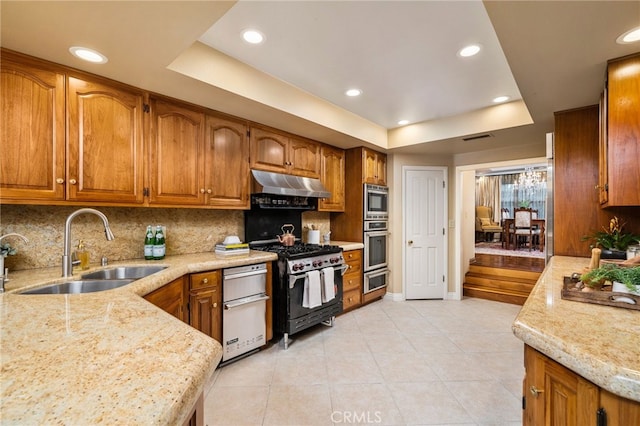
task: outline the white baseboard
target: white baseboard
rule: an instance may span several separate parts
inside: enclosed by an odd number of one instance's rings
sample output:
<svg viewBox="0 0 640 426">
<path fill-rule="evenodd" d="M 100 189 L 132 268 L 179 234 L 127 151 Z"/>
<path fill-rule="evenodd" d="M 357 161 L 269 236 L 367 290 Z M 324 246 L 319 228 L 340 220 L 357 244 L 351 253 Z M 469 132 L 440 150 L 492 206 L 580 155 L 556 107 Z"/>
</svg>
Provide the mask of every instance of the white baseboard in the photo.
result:
<svg viewBox="0 0 640 426">
<path fill-rule="evenodd" d="M 385 299 L 395 301 L 403 301 L 405 300 L 404 295 L 403 293 L 395 293 L 387 292 L 384 297 Z"/>
<path fill-rule="evenodd" d="M 461 300 L 461 295 L 457 292 L 448 292 L 447 295 L 447 300 Z"/>
</svg>

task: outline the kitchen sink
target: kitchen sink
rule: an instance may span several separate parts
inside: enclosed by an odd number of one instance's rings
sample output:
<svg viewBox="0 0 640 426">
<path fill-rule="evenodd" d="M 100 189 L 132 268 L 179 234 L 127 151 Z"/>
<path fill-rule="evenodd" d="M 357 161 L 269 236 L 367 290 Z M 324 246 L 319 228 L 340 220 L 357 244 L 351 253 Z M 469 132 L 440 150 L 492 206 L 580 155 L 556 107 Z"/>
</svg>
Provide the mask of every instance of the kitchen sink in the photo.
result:
<svg viewBox="0 0 640 426">
<path fill-rule="evenodd" d="M 100 270 L 82 275 L 81 279 L 104 280 L 116 280 L 125 279 L 136 280 L 150 275 L 167 268 L 164 266 L 124 266 L 108 269 Z"/>
<path fill-rule="evenodd" d="M 56 284 L 46 286 L 20 292 L 20 294 L 67 294 L 88 293 L 104 291 L 124 286 L 134 281 L 134 279 L 107 279 L 89 280 L 86 279 L 82 280 L 77 280 Z"/>
</svg>

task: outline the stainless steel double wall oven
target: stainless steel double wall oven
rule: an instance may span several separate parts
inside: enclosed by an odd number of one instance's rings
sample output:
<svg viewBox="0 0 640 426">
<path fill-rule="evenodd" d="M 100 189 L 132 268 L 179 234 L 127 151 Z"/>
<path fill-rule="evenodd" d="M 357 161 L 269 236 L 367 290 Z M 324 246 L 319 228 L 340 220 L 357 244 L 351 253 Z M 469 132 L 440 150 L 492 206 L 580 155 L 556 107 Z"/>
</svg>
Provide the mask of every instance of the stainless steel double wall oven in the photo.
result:
<svg viewBox="0 0 640 426">
<path fill-rule="evenodd" d="M 364 184 L 364 233 L 363 237 L 364 249 L 364 287 L 363 291 L 365 294 L 388 285 L 388 188 L 383 186 L 367 184 Z"/>
</svg>

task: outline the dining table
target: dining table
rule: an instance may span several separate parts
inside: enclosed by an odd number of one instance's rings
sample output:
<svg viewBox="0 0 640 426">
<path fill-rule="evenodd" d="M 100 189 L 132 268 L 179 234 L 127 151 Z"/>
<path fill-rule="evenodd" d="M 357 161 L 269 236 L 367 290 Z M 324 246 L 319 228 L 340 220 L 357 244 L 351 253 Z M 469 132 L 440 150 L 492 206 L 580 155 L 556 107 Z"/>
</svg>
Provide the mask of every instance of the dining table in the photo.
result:
<svg viewBox="0 0 640 426">
<path fill-rule="evenodd" d="M 545 219 L 541 218 L 531 219 L 531 223 L 532 227 L 538 227 L 540 230 L 539 238 L 540 237 L 539 245 L 539 249 L 541 252 L 544 251 L 545 236 Z M 502 220 L 503 222 L 503 238 L 506 242 L 506 249 L 509 250 L 510 248 L 510 238 L 509 231 L 514 225 L 515 218 L 506 218 Z M 514 245 L 513 249 L 516 250 L 517 248 L 517 242 L 514 241 Z"/>
</svg>

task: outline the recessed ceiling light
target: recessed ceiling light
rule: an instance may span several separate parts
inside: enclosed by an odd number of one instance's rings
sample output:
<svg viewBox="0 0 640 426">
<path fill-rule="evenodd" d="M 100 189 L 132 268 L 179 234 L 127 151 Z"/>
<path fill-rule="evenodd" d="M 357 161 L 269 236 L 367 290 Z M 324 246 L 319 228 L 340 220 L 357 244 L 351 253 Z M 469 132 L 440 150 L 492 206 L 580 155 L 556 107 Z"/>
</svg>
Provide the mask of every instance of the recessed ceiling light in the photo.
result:
<svg viewBox="0 0 640 426">
<path fill-rule="evenodd" d="M 409 120 L 399 120 L 397 124 L 402 126 L 408 124 L 409 124 Z"/>
<path fill-rule="evenodd" d="M 70 53 L 75 56 L 86 61 L 94 63 L 103 64 L 108 62 L 108 58 L 102 54 L 92 49 L 87 48 L 78 46 L 74 46 L 69 48 Z"/>
<path fill-rule="evenodd" d="M 616 40 L 617 43 L 622 44 L 626 44 L 635 42 L 640 41 L 640 27 L 636 27 L 636 28 L 630 30 L 619 36 Z"/>
<path fill-rule="evenodd" d="M 462 57 L 468 57 L 476 55 L 480 50 L 481 49 L 479 45 L 475 44 L 471 45 L 469 45 L 459 50 L 458 55 Z"/>
<path fill-rule="evenodd" d="M 258 44 L 262 43 L 265 39 L 265 36 L 259 31 L 251 29 L 242 32 L 242 36 L 245 41 L 251 44 Z"/>
<path fill-rule="evenodd" d="M 507 96 L 500 96 L 493 99 L 494 104 L 495 103 L 501 103 L 506 101 L 510 98 Z"/>
<path fill-rule="evenodd" d="M 346 95 L 350 97 L 354 97 L 358 96 L 362 94 L 362 92 L 360 89 L 352 88 L 353 89 L 348 89 L 345 93 Z"/>
</svg>

